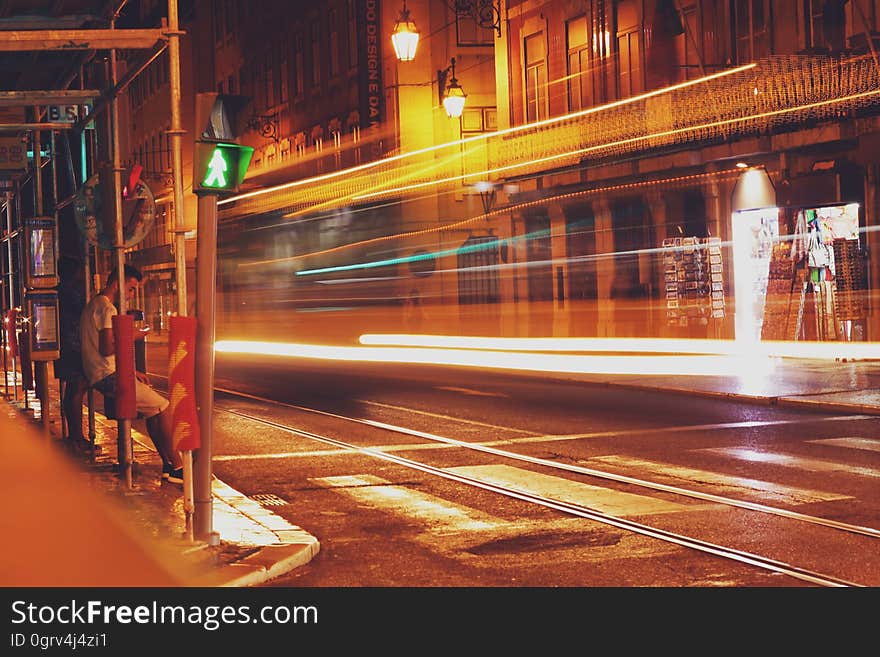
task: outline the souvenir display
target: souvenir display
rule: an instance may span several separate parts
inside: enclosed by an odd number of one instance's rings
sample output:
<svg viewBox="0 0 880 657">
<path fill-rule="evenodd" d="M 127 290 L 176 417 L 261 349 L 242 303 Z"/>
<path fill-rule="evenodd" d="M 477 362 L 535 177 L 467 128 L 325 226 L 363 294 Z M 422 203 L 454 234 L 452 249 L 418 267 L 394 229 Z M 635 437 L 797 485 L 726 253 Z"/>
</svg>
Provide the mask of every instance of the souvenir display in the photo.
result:
<svg viewBox="0 0 880 657">
<path fill-rule="evenodd" d="M 707 326 L 712 319 L 723 319 L 725 312 L 721 243 L 719 238 L 684 237 L 663 239 L 664 252 L 665 291 L 667 306 L 667 323 L 678 327 Z"/>
</svg>

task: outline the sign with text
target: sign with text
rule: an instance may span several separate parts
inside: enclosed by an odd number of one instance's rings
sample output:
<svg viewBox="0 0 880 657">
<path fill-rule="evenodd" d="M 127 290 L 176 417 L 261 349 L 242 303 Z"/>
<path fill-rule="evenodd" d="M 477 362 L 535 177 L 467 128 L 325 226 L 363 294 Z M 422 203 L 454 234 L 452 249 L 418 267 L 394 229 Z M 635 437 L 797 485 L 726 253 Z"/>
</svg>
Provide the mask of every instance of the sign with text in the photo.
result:
<svg viewBox="0 0 880 657">
<path fill-rule="evenodd" d="M 47 107 L 47 121 L 55 123 L 67 123 L 74 124 L 82 117 L 86 117 L 91 110 L 91 106 L 87 105 L 82 106 L 78 105 L 51 105 Z"/>
<path fill-rule="evenodd" d="M 27 151 L 25 142 L 19 137 L 5 137 L 0 139 L 0 169 L 7 170 L 23 170 L 27 168 Z"/>
</svg>

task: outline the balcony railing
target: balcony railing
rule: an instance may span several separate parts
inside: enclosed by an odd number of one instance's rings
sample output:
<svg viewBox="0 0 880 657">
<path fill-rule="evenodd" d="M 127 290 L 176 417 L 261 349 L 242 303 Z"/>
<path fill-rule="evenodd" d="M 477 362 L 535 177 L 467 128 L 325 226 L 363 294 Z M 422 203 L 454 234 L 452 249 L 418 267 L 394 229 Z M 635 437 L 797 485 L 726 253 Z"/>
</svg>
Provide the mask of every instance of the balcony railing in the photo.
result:
<svg viewBox="0 0 880 657">
<path fill-rule="evenodd" d="M 845 57 L 791 55 L 770 57 L 756 64 L 561 117 L 392 157 L 308 180 L 297 181 L 290 187 L 242 197 L 231 206 L 223 203 L 220 210 L 238 216 L 282 209 L 291 217 L 342 204 L 354 204 L 390 197 L 454 190 L 478 180 L 503 180 L 582 164 L 587 161 L 610 159 L 690 144 L 696 145 L 792 130 L 808 122 L 832 121 L 880 109 L 880 76 L 871 56 Z"/>
</svg>

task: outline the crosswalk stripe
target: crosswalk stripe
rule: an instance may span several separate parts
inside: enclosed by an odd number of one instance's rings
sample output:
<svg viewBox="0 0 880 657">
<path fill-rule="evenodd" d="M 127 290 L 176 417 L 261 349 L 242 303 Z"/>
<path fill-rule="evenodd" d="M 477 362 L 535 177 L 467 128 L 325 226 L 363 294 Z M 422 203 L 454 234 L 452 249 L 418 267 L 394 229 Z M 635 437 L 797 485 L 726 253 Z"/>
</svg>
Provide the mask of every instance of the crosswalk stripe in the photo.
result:
<svg viewBox="0 0 880 657">
<path fill-rule="evenodd" d="M 872 477 L 880 477 L 880 470 L 832 461 L 761 451 L 742 448 L 710 448 L 702 451 L 716 453 L 747 461 L 773 464 L 813 472 L 845 472 L 849 474 L 855 474 Z"/>
<path fill-rule="evenodd" d="M 448 471 L 474 478 L 485 482 L 514 488 L 534 494 L 587 507 L 602 512 L 618 516 L 636 516 L 679 512 L 691 510 L 695 507 L 578 482 L 555 476 L 542 474 L 511 466 L 501 465 L 450 467 Z"/>
<path fill-rule="evenodd" d="M 695 482 L 721 487 L 722 492 L 716 494 L 760 493 L 763 498 L 770 498 L 776 501 L 794 504 L 812 503 L 843 499 L 851 499 L 851 496 L 794 487 L 743 477 L 702 470 L 615 455 L 593 457 L 589 462 L 597 462 L 627 468 L 635 468 L 659 474 L 680 480 L 690 485 Z"/>
<path fill-rule="evenodd" d="M 857 437 L 838 437 L 840 438 L 821 439 L 806 441 L 815 444 L 822 444 L 863 450 L 876 451 L 880 452 L 880 440 Z"/>
<path fill-rule="evenodd" d="M 470 508 L 454 504 L 435 496 L 412 490 L 405 486 L 395 485 L 384 479 L 371 475 L 362 475 L 336 476 L 311 479 L 316 483 L 336 489 L 360 501 L 377 507 L 388 508 L 410 518 L 416 517 L 430 525 L 432 530 L 450 532 L 496 529 L 506 521 Z"/>
</svg>

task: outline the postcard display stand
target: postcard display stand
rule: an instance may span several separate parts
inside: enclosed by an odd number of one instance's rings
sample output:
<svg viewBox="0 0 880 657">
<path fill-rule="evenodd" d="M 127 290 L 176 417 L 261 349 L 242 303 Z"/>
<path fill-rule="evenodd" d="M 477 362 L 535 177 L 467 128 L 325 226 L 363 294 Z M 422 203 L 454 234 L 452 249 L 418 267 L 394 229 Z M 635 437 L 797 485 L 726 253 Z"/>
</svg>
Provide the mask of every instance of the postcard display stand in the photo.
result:
<svg viewBox="0 0 880 657">
<path fill-rule="evenodd" d="M 683 328 L 713 324 L 717 331 L 719 327 L 718 320 L 725 317 L 725 306 L 721 244 L 720 238 L 681 237 L 663 239 L 666 301 L 667 305 L 667 324 Z"/>
<path fill-rule="evenodd" d="M 835 266 L 835 283 L 834 306 L 837 321 L 842 324 L 841 338 L 847 340 L 853 340 L 853 323 L 863 323 L 867 317 L 867 295 L 865 291 L 865 263 L 859 249 L 859 241 L 855 239 L 845 239 L 839 238 L 832 241 Z"/>
</svg>

